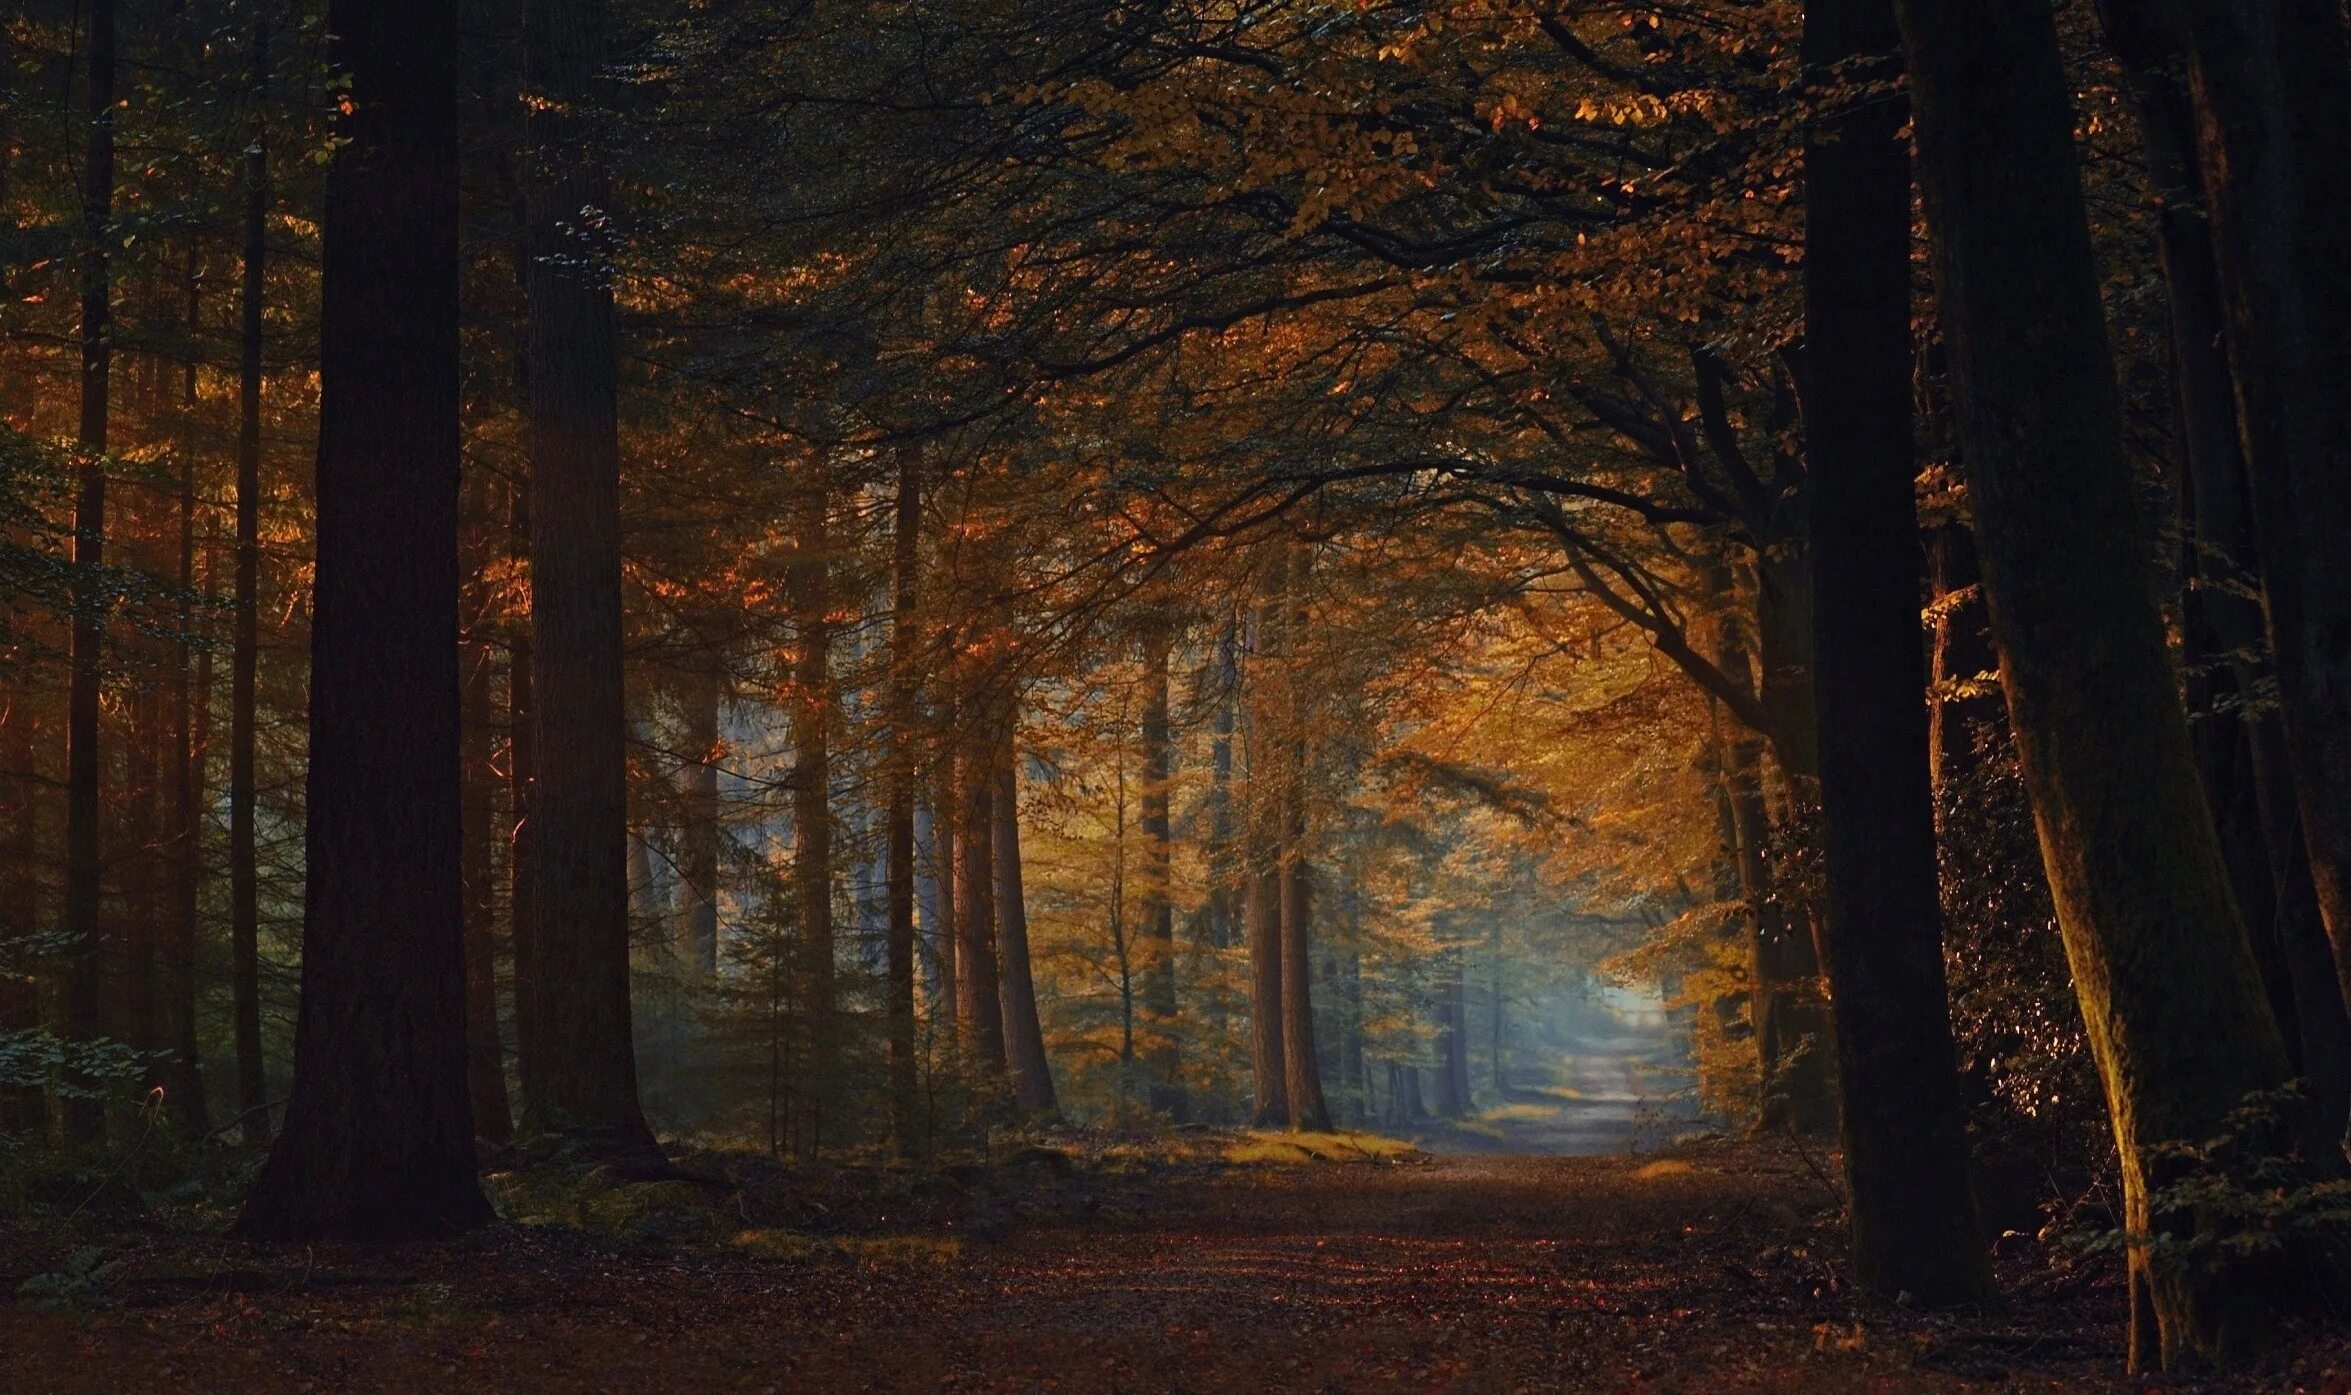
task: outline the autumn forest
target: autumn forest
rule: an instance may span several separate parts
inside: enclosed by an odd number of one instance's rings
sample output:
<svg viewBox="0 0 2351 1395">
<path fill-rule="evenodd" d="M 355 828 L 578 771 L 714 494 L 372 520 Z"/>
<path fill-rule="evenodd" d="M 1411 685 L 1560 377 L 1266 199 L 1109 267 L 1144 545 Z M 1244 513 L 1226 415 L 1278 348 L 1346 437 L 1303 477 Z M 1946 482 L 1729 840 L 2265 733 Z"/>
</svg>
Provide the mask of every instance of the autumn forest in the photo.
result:
<svg viewBox="0 0 2351 1395">
<path fill-rule="evenodd" d="M 2351 391 L 2351 18 L 2341 0 L 406 0 L 12 0 L 0 10 L 0 1390 L 1934 1390 L 2351 1390 Z"/>
</svg>

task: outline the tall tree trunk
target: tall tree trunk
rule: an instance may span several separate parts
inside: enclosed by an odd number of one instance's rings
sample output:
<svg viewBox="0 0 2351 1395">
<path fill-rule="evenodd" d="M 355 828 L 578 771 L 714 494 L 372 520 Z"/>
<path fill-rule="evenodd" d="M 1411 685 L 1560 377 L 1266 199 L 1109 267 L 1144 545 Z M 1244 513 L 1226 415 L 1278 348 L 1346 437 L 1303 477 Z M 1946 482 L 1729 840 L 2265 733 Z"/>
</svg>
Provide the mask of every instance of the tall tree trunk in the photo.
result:
<svg viewBox="0 0 2351 1395">
<path fill-rule="evenodd" d="M 1057 1115 L 1058 1106 L 1037 1005 L 1030 953 L 1018 813 L 1017 718 L 1009 712 L 1001 723 L 997 779 L 992 800 L 992 849 L 1004 1037 L 1016 1104 L 1024 1116 L 1040 1119 Z"/>
<path fill-rule="evenodd" d="M 1245 879 L 1253 1076 L 1252 1124 L 1261 1128 L 1283 1126 L 1289 1118 L 1284 1024 L 1281 778 L 1275 717 L 1273 665 L 1281 650 L 1281 592 L 1287 557 L 1277 551 L 1275 568 L 1252 616 L 1246 702 L 1244 745 L 1248 762 L 1246 830 L 1242 864 Z"/>
<path fill-rule="evenodd" d="M 1447 1120 L 1465 1118 L 1471 1110 L 1463 968 L 1459 946 L 1448 946 L 1441 950 L 1433 1006 L 1437 1040 L 1436 1115 Z"/>
<path fill-rule="evenodd" d="M 530 447 L 534 734 L 541 759 L 535 774 L 531 812 L 537 951 L 536 1007 L 547 1050 L 541 1093 L 526 1100 L 538 1127 L 593 1147 L 650 1161 L 658 1154 L 639 1102 L 630 997 L 630 935 L 626 867 L 628 833 L 621 585 L 617 361 L 612 285 L 609 181 L 605 170 L 604 0 L 526 0 L 523 11 Z"/>
<path fill-rule="evenodd" d="M 1251 1123 L 1260 1128 L 1281 1127 L 1289 1118 L 1284 1047 L 1282 932 L 1283 910 L 1282 879 L 1276 850 L 1252 839 L 1245 911 L 1251 984 L 1250 996 L 1253 1098 Z"/>
<path fill-rule="evenodd" d="M 1823 998 L 1815 948 L 1807 925 L 1775 887 L 1770 857 L 1772 825 L 1764 794 L 1765 734 L 1741 728 L 1723 740 L 1721 773 L 1748 955 L 1750 1017 L 1757 1054 L 1760 1089 L 1758 1128 L 1818 1132 L 1835 1123 L 1829 1015 Z M 1791 683 L 1786 662 L 1780 663 L 1770 741 L 1793 784 L 1798 762 L 1816 760 L 1817 740 L 1795 732 L 1792 724 L 1814 722 L 1808 660 L 1800 687 Z M 1721 608 L 1713 627 L 1716 666 L 1733 681 L 1744 682 L 1751 668 L 1772 669 L 1751 663 L 1747 625 L 1732 611 L 1735 598 L 1727 566 L 1709 567 L 1706 586 Z M 1752 629 L 1780 635 L 1775 644 L 1784 653 L 1799 626 L 1784 614 L 1787 592 L 1809 595 L 1809 585 L 1796 586 L 1783 577 L 1774 586 L 1775 601 L 1757 597 Z M 1817 766 L 1804 766 L 1804 781 L 1814 780 Z"/>
<path fill-rule="evenodd" d="M 1218 639 L 1212 680 L 1214 697 L 1211 737 L 1211 782 L 1207 805 L 1209 883 L 1208 896 L 1209 944 L 1216 949 L 1230 949 L 1237 941 L 1244 890 L 1236 856 L 1233 805 L 1234 746 L 1240 693 L 1238 616 L 1228 612 Z"/>
<path fill-rule="evenodd" d="M 328 12 L 329 55 L 352 81 L 325 197 L 320 429 L 306 840 L 306 910 L 293 1094 L 277 1141 L 237 1224 L 251 1238 L 385 1240 L 452 1234 L 491 1219 L 478 1182 L 466 1066 L 458 661 L 459 285 L 455 6 L 447 0 L 417 0 L 397 10 L 362 0 L 334 0 Z"/>
<path fill-rule="evenodd" d="M 2246 471 L 2211 216 L 2205 205 L 2186 33 L 2154 6 L 2102 4 L 2107 32 L 2129 82 L 2157 204 L 2158 249 L 2166 280 L 2175 386 L 2186 477 L 2182 495 L 2190 546 L 2185 569 L 2191 581 L 2185 601 L 2192 741 L 2246 925 L 2298 1068 L 2311 1082 L 2323 1132 L 2339 1138 L 2351 1113 L 2351 1021 L 2346 1018 L 2344 981 L 2319 916 L 2304 913 L 2317 902 L 2276 714 L 2257 698 L 2276 683 L 2263 600 L 2264 580 Z"/>
<path fill-rule="evenodd" d="M 526 1112 L 547 1093 L 546 1069 L 549 1047 L 540 1025 L 540 921 L 537 908 L 536 823 L 533 816 L 537 763 L 531 615 L 510 616 L 508 640 L 508 759 L 510 827 L 508 853 L 509 909 L 517 1073 Z M 528 574 L 531 527 L 530 488 L 526 478 L 510 481 L 508 502 L 509 560 Z"/>
<path fill-rule="evenodd" d="M 109 262 L 115 146 L 115 14 L 113 0 L 91 0 L 86 40 L 87 64 L 83 169 L 83 237 L 80 252 L 80 415 L 77 442 L 82 454 L 74 521 L 73 584 L 67 747 L 66 878 L 62 928 L 68 944 L 61 1026 L 66 1037 L 101 1036 L 105 974 L 112 956 L 100 915 L 102 866 L 100 721 L 106 617 L 111 604 L 104 582 L 110 371 L 111 280 Z M 60 1134 L 68 1144 L 90 1144 L 103 1136 L 105 1121 L 99 1102 L 84 1093 L 62 1093 L 56 1106 Z"/>
<path fill-rule="evenodd" d="M 793 877 L 802 1013 L 808 1049 L 800 1097 L 806 1112 L 806 1127 L 794 1130 L 807 1157 L 820 1150 L 833 1090 L 837 1032 L 834 997 L 833 840 L 830 731 L 835 703 L 830 664 L 832 625 L 829 615 L 827 504 L 823 488 L 814 487 L 796 505 L 794 553 L 787 569 L 787 601 L 795 627 L 789 716 L 794 758 L 792 779 L 795 846 Z"/>
<path fill-rule="evenodd" d="M 2149 1192 L 2167 1179 L 2144 1151 L 2156 1143 L 2209 1138 L 2250 1093 L 2282 1083 L 2289 1067 L 2229 891 L 2226 870 L 2194 769 L 2128 466 L 2073 140 L 2074 118 L 2051 11 L 2037 0 L 1989 0 L 1967 7 L 1897 0 L 1912 77 L 1918 147 L 1979 546 L 2010 716 L 2070 965 L 2108 1098 L 2122 1165 L 2126 1228 L 2139 1235 L 2196 1224 L 2196 1217 L 2154 1215 Z M 2138 1246 L 2130 1252 L 2134 1362 L 2181 1367 L 2241 1351 L 2262 1322 L 2263 1293 L 2245 1274 L 2165 1260 Z"/>
<path fill-rule="evenodd" d="M 1973 1300 L 1994 1287 L 1974 1194 L 1946 985 L 1919 601 L 1923 574 L 1916 507 L 1910 368 L 1910 175 L 1906 105 L 1876 86 L 1897 79 L 1899 38 L 1891 0 L 1811 0 L 1806 9 L 1803 60 L 1817 106 L 1805 140 L 1805 445 L 1809 480 L 1820 795 L 1825 871 L 1819 923 L 1834 1016 L 1844 1162 L 1856 1278 L 1865 1289 L 1931 1304 Z"/>
<path fill-rule="evenodd" d="M 493 649 L 484 636 L 490 620 L 477 587 L 466 599 L 466 638 L 461 648 L 462 680 L 461 714 L 464 931 L 469 1091 L 478 1138 L 503 1146 L 512 1139 L 512 1124 L 497 1011 L 495 933 L 497 902 L 495 850 L 499 835 L 496 801 L 498 776 L 494 752 Z M 478 542 L 486 531 L 490 494 L 478 484 L 467 491 L 465 525 Z M 467 560 L 467 574 L 476 574 L 484 560 L 478 546 Z"/>
<path fill-rule="evenodd" d="M 1180 1123 L 1185 1119 L 1185 1100 L 1179 1074 L 1172 862 L 1170 783 L 1173 775 L 1170 664 L 1173 635 L 1168 625 L 1154 619 L 1142 638 L 1143 673 L 1141 830 L 1143 835 L 1139 945 L 1142 985 L 1143 1060 L 1149 1082 L 1148 1106 Z"/>
<path fill-rule="evenodd" d="M 1280 931 L 1282 1047 L 1288 1124 L 1295 1130 L 1322 1131 L 1331 1128 L 1330 1113 L 1322 1086 L 1311 991 L 1313 878 L 1303 847 L 1303 816 L 1292 813 L 1289 843 L 1279 877 L 1279 894 L 1282 900 Z"/>
<path fill-rule="evenodd" d="M 191 1137 L 204 1137 L 211 1130 L 200 1068 L 196 1023 L 196 960 L 203 867 L 202 831 L 203 755 L 198 734 L 198 704 L 209 696 L 195 689 L 193 639 L 197 618 L 190 600 L 196 589 L 197 499 L 194 450 L 183 445 L 188 452 L 182 463 L 177 504 L 177 578 L 181 596 L 175 608 L 176 639 L 165 676 L 168 737 L 165 757 L 169 812 L 167 893 L 170 907 L 160 926 L 156 968 L 157 1046 L 167 1053 L 159 1075 L 174 1124 Z M 189 331 L 197 329 L 191 304 Z"/>
<path fill-rule="evenodd" d="M 893 528 L 894 580 L 888 707 L 884 731 L 884 766 L 887 785 L 887 892 L 885 1013 L 887 1021 L 888 1083 L 892 1141 L 901 1156 L 911 1156 L 918 1144 L 915 1123 L 918 1094 L 915 974 L 916 867 L 915 862 L 917 672 L 919 657 L 916 624 L 921 488 L 918 453 L 908 448 L 899 457 Z"/>
<path fill-rule="evenodd" d="M 996 941 L 993 854 L 994 795 L 996 759 L 985 716 L 968 702 L 958 735 L 959 750 L 956 761 L 956 831 L 954 853 L 957 1013 L 965 1053 L 978 1069 L 1001 1074 L 1007 1067 Z"/>
<path fill-rule="evenodd" d="M 0 952 L 18 953 L 41 924 L 48 906 L 37 867 L 45 860 L 42 856 L 46 798 L 35 775 L 45 763 L 41 753 L 41 738 L 28 703 L 0 704 Z M 0 976 L 0 1034 L 39 1027 L 40 999 L 34 979 L 11 972 Z M 46 1109 L 40 1090 L 0 1084 L 0 1135 L 35 1132 L 43 1127 Z"/>
<path fill-rule="evenodd" d="M 2318 902 L 2334 947 L 2341 992 L 2351 1000 L 2351 551 L 2351 410 L 2339 385 L 2342 327 L 2351 321 L 2351 270 L 2341 253 L 2341 238 L 2351 223 L 2351 35 L 2343 9 L 2329 0 L 2293 0 L 2271 5 L 2188 4 L 2178 0 L 2109 5 L 2109 22 L 2126 14 L 2165 32 L 2183 52 L 2195 113 L 2196 152 L 2228 328 L 2240 437 L 2250 479 L 2284 725 Z"/>
<path fill-rule="evenodd" d="M 938 720 L 937 746 L 930 762 L 936 920 L 927 930 L 937 991 L 932 1010 L 933 1026 L 941 1041 L 952 1049 L 961 1043 L 961 987 L 957 964 L 960 948 L 958 909 L 965 895 L 957 889 L 957 839 L 961 822 L 955 768 L 954 719 L 950 710 Z"/>
<path fill-rule="evenodd" d="M 682 722 L 680 739 L 684 760 L 680 788 L 677 945 L 688 978 L 707 983 L 716 977 L 718 965 L 718 930 L 717 907 L 720 818 L 718 783 L 720 702 L 722 689 L 717 654 L 699 653 L 689 659 L 680 697 Z"/>
<path fill-rule="evenodd" d="M 229 844 L 231 973 L 239 1122 L 244 1143 L 259 1146 L 269 1135 L 259 998 L 256 773 L 260 474 L 266 227 L 270 196 L 263 101 L 268 89 L 268 4 L 255 3 L 249 45 L 249 99 L 255 104 L 244 168 L 240 325 L 240 357 L 232 655 Z"/>
</svg>

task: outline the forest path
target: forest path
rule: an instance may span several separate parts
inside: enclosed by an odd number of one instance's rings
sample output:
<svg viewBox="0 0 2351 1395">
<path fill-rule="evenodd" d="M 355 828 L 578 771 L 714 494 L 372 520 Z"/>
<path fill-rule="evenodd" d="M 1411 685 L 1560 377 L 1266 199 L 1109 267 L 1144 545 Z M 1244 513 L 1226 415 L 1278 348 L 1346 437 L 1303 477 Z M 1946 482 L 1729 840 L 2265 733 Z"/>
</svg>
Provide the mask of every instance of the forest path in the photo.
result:
<svg viewBox="0 0 2351 1395">
<path fill-rule="evenodd" d="M 230 1277 L 132 1286 L 133 1306 L 77 1316 L 0 1307 L 0 1391 L 1315 1391 L 2120 1389 L 2119 1310 L 2109 1290 L 1951 1320 L 1856 1304 L 1833 1288 L 1828 1194 L 1802 1156 L 1740 1144 L 1668 1159 L 1479 1157 L 1390 1166 L 1324 1164 L 1161 1177 L 1106 1198 L 1089 1217 L 1004 1221 L 997 1239 L 973 1235 L 957 1254 L 905 1263 L 785 1262 L 612 1250 L 572 1234 L 503 1230 L 451 1245 L 395 1251 L 222 1253 Z"/>
</svg>

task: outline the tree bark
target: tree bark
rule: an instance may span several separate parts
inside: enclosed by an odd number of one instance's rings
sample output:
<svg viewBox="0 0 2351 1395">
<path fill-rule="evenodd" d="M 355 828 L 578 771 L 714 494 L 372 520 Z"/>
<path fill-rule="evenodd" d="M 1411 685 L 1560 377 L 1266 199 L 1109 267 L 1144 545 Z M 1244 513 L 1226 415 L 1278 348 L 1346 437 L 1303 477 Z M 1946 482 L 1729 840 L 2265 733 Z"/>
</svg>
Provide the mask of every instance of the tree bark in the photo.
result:
<svg viewBox="0 0 2351 1395">
<path fill-rule="evenodd" d="M 1946 984 L 1919 600 L 1924 570 L 1915 505 L 1916 464 L 1911 413 L 1910 190 L 1906 105 L 1879 86 L 1899 79 L 1899 36 L 1891 0 L 1811 0 L 1806 9 L 1802 58 L 1815 104 L 1805 143 L 1806 254 L 1803 423 L 1809 484 L 1820 800 L 1825 867 L 1819 926 L 1834 1015 L 1845 1176 L 1856 1279 L 1866 1290 L 1932 1304 L 1974 1300 L 1993 1290 L 1990 1260 L 1975 1201 Z"/>
<path fill-rule="evenodd" d="M 2012 725 L 2073 976 L 2107 1094 L 2123 1171 L 2126 1228 L 2141 1236 L 2194 1219 L 2153 1214 L 2149 1190 L 2164 1183 L 2143 1150 L 2156 1143 L 2209 1138 L 2250 1093 L 2279 1085 L 2289 1069 L 2238 915 L 2193 764 L 2122 439 L 2122 422 L 2085 217 L 2067 82 L 2050 9 L 2036 0 L 1991 0 L 1967 7 L 1897 0 L 1911 69 L 1919 156 L 1985 582 Z M 2222 1268 L 2168 1264 L 2132 1247 L 2133 1362 L 2180 1368 L 2242 1351 L 2262 1323 L 2259 1287 Z"/>
<path fill-rule="evenodd" d="M 2342 327 L 2351 320 L 2351 270 L 2340 253 L 2344 229 L 2351 226 L 2351 36 L 2342 7 L 2327 0 L 2294 0 L 2272 5 L 2187 4 L 2174 0 L 2119 1 L 2107 8 L 2110 30 L 2124 16 L 2166 33 L 2183 54 L 2195 115 L 2196 154 L 2226 317 L 2240 438 L 2249 475 L 2285 731 L 2316 894 L 2335 952 L 2339 990 L 2351 1001 L 2351 550 L 2351 410 L 2339 383 Z"/>
<path fill-rule="evenodd" d="M 535 847 L 538 832 L 533 815 L 537 770 L 531 615 L 527 612 L 511 619 L 508 647 L 508 720 L 510 796 L 509 907 L 517 1074 L 526 1113 L 547 1093 L 546 1066 L 549 1048 L 541 1028 L 539 948 L 540 938 Z M 509 557 L 527 572 L 531 526 L 530 489 L 526 478 L 509 483 Z"/>
<path fill-rule="evenodd" d="M 113 955 L 101 917 L 102 870 L 100 721 L 107 612 L 112 608 L 104 580 L 110 377 L 111 280 L 109 263 L 115 148 L 115 14 L 113 0 L 91 0 L 86 38 L 87 58 L 80 265 L 80 408 L 77 444 L 81 453 L 74 525 L 67 747 L 66 875 L 62 927 L 67 943 L 61 1036 L 92 1039 L 103 1034 L 104 982 Z M 56 1101 L 60 1136 L 70 1145 L 94 1143 L 104 1134 L 105 1120 L 100 1100 L 69 1092 Z"/>
<path fill-rule="evenodd" d="M 491 1211 L 478 1186 L 467 1069 L 461 856 L 458 631 L 459 336 L 458 163 L 455 89 L 456 9 L 448 0 L 417 0 L 398 9 L 362 0 L 334 0 L 329 11 L 330 55 L 353 82 L 328 180 L 324 233 L 320 428 L 306 841 L 306 915 L 293 1092 L 281 1132 L 237 1225 L 248 1238 L 386 1240 L 445 1235 L 487 1223 Z"/>
<path fill-rule="evenodd" d="M 204 757 L 198 733 L 198 705 L 210 696 L 195 689 L 192 639 L 197 621 L 190 598 L 196 590 L 197 492 L 193 448 L 182 463 L 177 504 L 177 578 L 181 594 L 174 617 L 178 633 L 166 675 L 167 742 L 165 761 L 169 791 L 168 883 L 169 909 L 161 924 L 155 974 L 157 1046 L 167 1053 L 160 1072 L 166 1105 L 176 1125 L 190 1137 L 205 1137 L 211 1130 L 200 1066 L 196 1025 L 197 953 L 203 869 L 201 808 L 204 794 Z M 192 304 L 189 331 L 196 329 Z"/>
<path fill-rule="evenodd" d="M 1139 946 L 1142 986 L 1143 1062 L 1149 1083 L 1148 1106 L 1180 1123 L 1185 1119 L 1185 1099 L 1179 1073 L 1172 862 L 1170 791 L 1173 764 L 1170 689 L 1171 629 L 1155 619 L 1142 638 L 1143 676 L 1141 829 L 1143 836 Z"/>
<path fill-rule="evenodd" d="M 1331 1127 L 1330 1113 L 1322 1085 L 1311 990 L 1312 936 L 1312 874 L 1301 842 L 1304 834 L 1302 813 L 1292 812 L 1287 849 L 1279 876 L 1282 1046 L 1287 1121 L 1293 1130 L 1326 1131 Z"/>
<path fill-rule="evenodd" d="M 2181 430 L 2188 589 L 2183 603 L 2193 746 L 2243 915 L 2275 1009 L 2319 1110 L 2319 1128 L 2337 1138 L 2351 1119 L 2351 1020 L 2345 1016 L 2345 982 L 2319 916 L 2304 913 L 2317 905 L 2291 773 L 2280 738 L 2278 716 L 2261 697 L 2277 683 L 2263 597 L 2265 586 L 2239 421 L 2212 219 L 2205 202 L 2186 34 L 2174 17 L 2142 4 L 2106 3 L 2100 9 L 2138 114 L 2157 210 L 2158 249 L 2166 281 L 2176 402 Z"/>
<path fill-rule="evenodd" d="M 1000 1075 L 1008 1069 L 996 941 L 993 834 L 996 759 L 984 714 L 967 710 L 961 725 L 956 770 L 956 831 L 954 852 L 957 1014 L 965 1053 L 975 1068 Z"/>
<path fill-rule="evenodd" d="M 270 200 L 263 101 L 268 89 L 268 4 L 255 4 L 250 39 L 250 95 L 255 110 L 244 167 L 240 358 L 232 655 L 229 844 L 231 971 L 239 1120 L 243 1142 L 255 1147 L 269 1138 L 259 997 L 256 773 L 260 471 L 267 214 Z"/>
<path fill-rule="evenodd" d="M 918 636 L 916 626 L 921 488 L 918 454 L 908 449 L 899 458 L 894 515 L 894 586 L 889 685 L 884 761 L 888 792 L 887 829 L 886 1007 L 889 1096 L 892 1140 L 900 1156 L 911 1156 L 917 1146 L 918 1067 L 915 1004 L 915 827 L 917 768 L 916 750 Z"/>
<path fill-rule="evenodd" d="M 1432 1013 L 1436 1026 L 1437 1067 L 1434 1112 L 1442 1119 L 1462 1119 L 1470 1113 L 1472 1102 L 1469 1079 L 1467 1029 L 1464 996 L 1464 977 L 1459 946 L 1447 946 L 1440 951 Z"/>
<path fill-rule="evenodd" d="M 803 1088 L 798 1094 L 806 1114 L 806 1127 L 794 1131 L 807 1158 L 819 1153 L 833 1097 L 838 1026 L 835 1020 L 833 893 L 833 816 L 831 806 L 831 726 L 836 699 L 831 674 L 832 623 L 829 617 L 827 505 L 824 489 L 814 486 L 796 505 L 794 552 L 786 570 L 787 600 L 795 628 L 788 711 L 794 757 L 792 799 L 795 840 L 793 876 L 799 986 L 807 1048 Z"/>
<path fill-rule="evenodd" d="M 494 754 L 493 649 L 484 636 L 489 619 L 479 593 L 467 596 L 461 682 L 462 810 L 468 1080 L 477 1138 L 502 1146 L 512 1139 L 512 1117 L 505 1084 L 504 1054 L 497 1011 L 495 933 L 497 901 L 495 848 L 499 835 L 496 802 L 498 776 Z M 467 560 L 466 573 L 476 575 L 483 560 L 479 543 L 487 532 L 490 493 L 478 483 L 467 491 L 465 524 L 477 545 Z"/>
<path fill-rule="evenodd" d="M 598 1150 L 650 1160 L 658 1153 L 639 1104 L 630 997 L 630 935 L 626 867 L 628 834 L 616 358 L 608 187 L 604 151 L 604 0 L 525 0 L 523 18 L 530 448 L 534 736 L 540 760 L 532 794 L 531 872 L 535 880 L 537 1028 L 546 1044 L 540 1092 L 526 1101 L 536 1127 Z"/>
<path fill-rule="evenodd" d="M 1037 1004 L 1030 955 L 1019 827 L 1016 719 L 1008 714 L 1001 724 L 1000 752 L 992 805 L 992 849 L 1004 1037 L 1016 1104 L 1024 1117 L 1049 1120 L 1059 1112 Z"/>
<path fill-rule="evenodd" d="M 957 839 L 961 822 L 955 767 L 954 721 L 951 714 L 940 717 L 937 747 L 931 759 L 931 798 L 937 918 L 928 928 L 937 991 L 932 1010 L 934 1028 L 947 1045 L 961 1045 L 961 986 L 957 963 L 959 952 L 958 909 L 963 898 L 957 887 Z"/>
<path fill-rule="evenodd" d="M 719 964 L 717 907 L 720 816 L 718 787 L 719 721 L 722 687 L 716 654 L 701 653 L 690 657 L 681 692 L 681 742 L 684 758 L 680 789 L 677 945 L 688 978 L 706 983 L 715 978 Z"/>
</svg>

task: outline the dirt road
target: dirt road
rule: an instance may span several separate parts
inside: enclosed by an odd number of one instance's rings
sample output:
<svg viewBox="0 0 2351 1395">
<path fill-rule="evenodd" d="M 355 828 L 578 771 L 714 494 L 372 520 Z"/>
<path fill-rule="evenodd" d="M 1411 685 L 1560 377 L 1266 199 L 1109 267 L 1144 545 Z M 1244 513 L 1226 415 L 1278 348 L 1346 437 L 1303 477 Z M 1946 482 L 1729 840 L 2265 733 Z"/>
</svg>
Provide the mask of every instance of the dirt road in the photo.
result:
<svg viewBox="0 0 2351 1395">
<path fill-rule="evenodd" d="M 355 1253 L 165 1248 L 114 1284 L 123 1306 L 54 1314 L 0 1308 L 0 1391 L 310 1391 L 1303 1391 L 2120 1389 L 2119 1310 L 2105 1285 L 1952 1319 L 1857 1304 L 1837 1286 L 1823 1184 L 1800 1157 L 1726 1148 L 1678 1159 L 1474 1157 L 1403 1166 L 1333 1165 L 1247 1169 L 1136 1184 L 1089 1199 L 1081 1214 L 982 1217 L 974 1234 L 874 1246 L 864 1259 L 771 1260 L 617 1249 L 574 1234 L 506 1229 L 454 1245 Z"/>
</svg>

